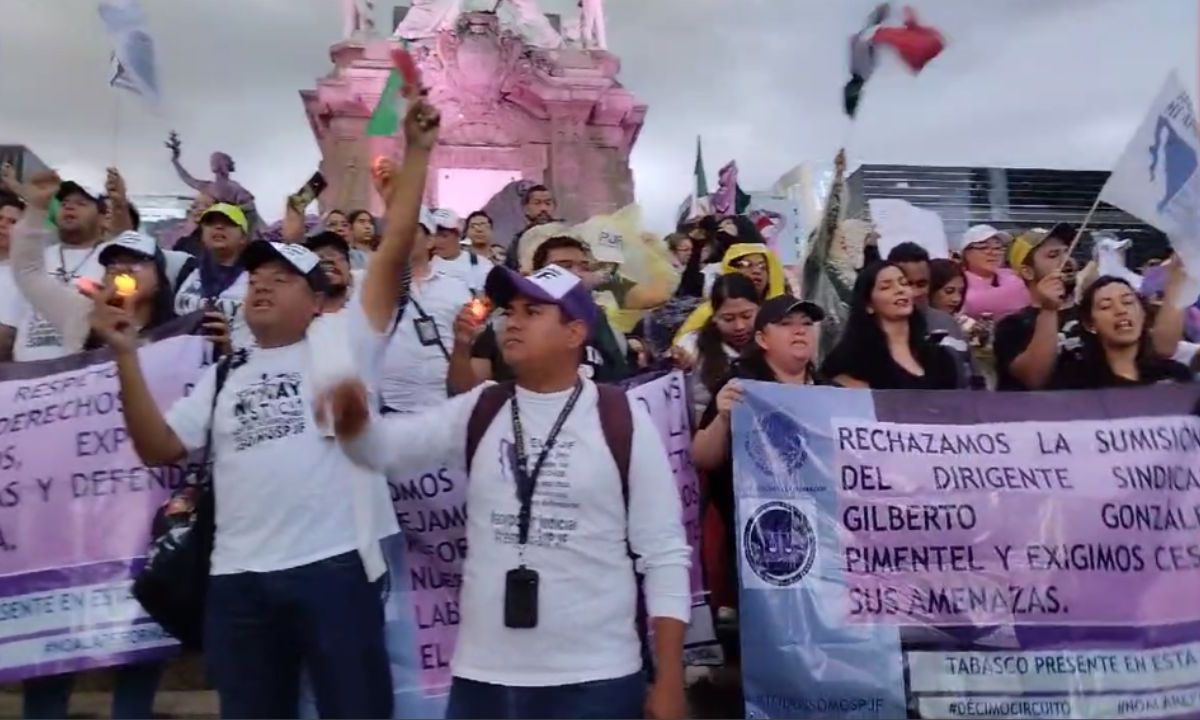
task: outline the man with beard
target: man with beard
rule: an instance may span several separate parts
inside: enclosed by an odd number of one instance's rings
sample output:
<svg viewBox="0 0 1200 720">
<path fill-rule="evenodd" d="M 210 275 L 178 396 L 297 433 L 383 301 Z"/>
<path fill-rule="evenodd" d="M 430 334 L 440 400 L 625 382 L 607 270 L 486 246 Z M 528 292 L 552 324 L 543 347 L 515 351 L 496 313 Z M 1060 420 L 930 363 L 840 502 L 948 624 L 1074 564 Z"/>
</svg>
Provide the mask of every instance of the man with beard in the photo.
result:
<svg viewBox="0 0 1200 720">
<path fill-rule="evenodd" d="M 57 223 L 59 242 L 46 248 L 44 252 L 45 270 L 66 284 L 82 278 L 98 282 L 105 273 L 98 260 L 98 249 L 103 241 L 105 204 L 100 193 L 73 181 L 66 181 L 61 184 L 55 196 L 59 203 Z M 58 358 L 65 354 L 62 337 L 54 326 L 38 315 L 27 302 L 21 301 L 13 357 L 17 362 Z M 16 178 L 6 172 L 4 180 L 11 187 Z"/>
<path fill-rule="evenodd" d="M 17 325 L 20 321 L 21 295 L 15 284 L 8 260 L 12 227 L 20 220 L 23 213 L 23 204 L 18 197 L 6 192 L 0 192 L 0 362 L 11 362 Z"/>
<path fill-rule="evenodd" d="M 523 210 L 527 223 L 525 228 L 518 232 L 507 252 L 505 263 L 510 269 L 520 270 L 520 243 L 522 236 L 532 228 L 550 223 L 555 221 L 556 201 L 552 192 L 549 188 L 543 185 L 535 185 L 526 192 L 523 203 Z"/>
<path fill-rule="evenodd" d="M 1077 357 L 1082 346 L 1083 327 L 1074 304 L 1075 264 L 1068 254 L 1076 230 L 1067 223 L 1060 223 L 1049 230 L 1037 229 L 1026 232 L 1014 240 L 1009 257 L 1011 267 L 1016 268 L 1029 286 L 1032 306 L 1006 317 L 996 327 L 993 344 L 998 378 L 997 389 L 1002 391 L 1039 390 L 1046 387 L 1061 356 L 1068 360 Z"/>
<path fill-rule="evenodd" d="M 321 268 L 327 277 L 328 285 L 324 294 L 323 313 L 337 313 L 344 308 L 354 292 L 354 278 L 351 269 L 349 244 L 338 234 L 326 231 L 310 238 L 303 244 L 319 258 Z"/>
</svg>

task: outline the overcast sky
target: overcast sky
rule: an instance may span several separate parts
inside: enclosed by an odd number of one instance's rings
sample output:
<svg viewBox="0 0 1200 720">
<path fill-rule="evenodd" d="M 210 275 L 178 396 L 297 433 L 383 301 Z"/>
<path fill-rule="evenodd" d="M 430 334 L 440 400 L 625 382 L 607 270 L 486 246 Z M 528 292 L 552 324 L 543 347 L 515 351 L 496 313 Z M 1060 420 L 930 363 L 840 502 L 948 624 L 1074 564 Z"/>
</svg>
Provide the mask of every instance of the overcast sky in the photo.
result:
<svg viewBox="0 0 1200 720">
<path fill-rule="evenodd" d="M 1177 69 L 1193 92 L 1197 82 L 1198 1 L 1189 0 L 914 0 L 923 20 L 942 29 L 950 46 L 919 78 L 911 77 L 889 56 L 870 85 L 852 133 L 839 105 L 846 74 L 845 43 L 876 0 L 607 0 L 610 44 L 623 61 L 622 81 L 650 105 L 647 123 L 633 157 L 638 199 L 646 208 L 648 224 L 661 231 L 688 190 L 696 135 L 702 135 L 710 182 L 727 159 L 738 158 L 745 189 L 765 188 L 799 161 L 827 163 L 839 145 L 849 140 L 852 161 L 1106 169 L 1118 155 L 1170 69 Z M 237 179 L 253 191 L 267 214 L 315 168 L 319 156 L 297 94 L 329 69 L 328 48 L 341 34 L 340 0 L 143 0 L 157 43 L 168 117 L 153 117 L 134 96 L 107 88 L 109 50 L 93 0 L 0 0 L 0 143 L 26 144 L 63 173 L 100 181 L 102 167 L 118 161 L 134 192 L 182 192 L 162 143 L 170 127 L 183 135 L 185 164 L 197 175 L 207 174 L 207 155 L 219 148 L 237 160 Z M 574 0 L 541 0 L 545 12 L 566 11 Z M 391 14 L 391 2 L 377 0 L 382 25 Z"/>
</svg>

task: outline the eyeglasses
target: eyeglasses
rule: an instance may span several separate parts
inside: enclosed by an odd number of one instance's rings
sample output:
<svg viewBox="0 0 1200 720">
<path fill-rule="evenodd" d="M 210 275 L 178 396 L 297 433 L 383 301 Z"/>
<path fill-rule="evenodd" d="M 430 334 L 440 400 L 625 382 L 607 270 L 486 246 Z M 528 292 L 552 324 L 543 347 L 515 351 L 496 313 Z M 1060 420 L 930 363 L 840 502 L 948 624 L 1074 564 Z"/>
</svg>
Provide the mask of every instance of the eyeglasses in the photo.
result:
<svg viewBox="0 0 1200 720">
<path fill-rule="evenodd" d="M 1004 252 L 1005 247 L 1002 243 L 994 242 L 990 242 L 986 243 L 981 243 L 973 245 L 967 248 L 968 251 L 973 250 L 982 252 L 993 253 Z"/>
<path fill-rule="evenodd" d="M 735 269 L 742 270 L 763 272 L 767 271 L 768 267 L 767 263 L 760 261 L 736 261 L 732 264 Z"/>
</svg>

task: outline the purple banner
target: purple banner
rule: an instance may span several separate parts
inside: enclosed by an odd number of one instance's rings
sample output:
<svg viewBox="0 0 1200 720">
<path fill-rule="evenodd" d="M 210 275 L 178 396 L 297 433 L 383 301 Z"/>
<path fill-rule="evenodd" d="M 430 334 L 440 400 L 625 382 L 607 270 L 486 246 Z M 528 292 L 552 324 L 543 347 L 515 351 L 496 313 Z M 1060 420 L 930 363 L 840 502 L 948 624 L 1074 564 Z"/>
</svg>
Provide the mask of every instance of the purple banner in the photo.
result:
<svg viewBox="0 0 1200 720">
<path fill-rule="evenodd" d="M 129 592 L 134 571 L 145 554 L 153 512 L 185 478 L 187 467 L 144 468 L 135 454 L 125 428 L 114 362 L 104 353 L 89 353 L 51 362 L 0 366 L 0 682 L 143 660 L 169 653 L 176 643 L 148 618 Z M 153 396 L 164 408 L 183 395 L 201 372 L 207 343 L 200 337 L 178 336 L 145 346 L 139 357 Z"/>
</svg>

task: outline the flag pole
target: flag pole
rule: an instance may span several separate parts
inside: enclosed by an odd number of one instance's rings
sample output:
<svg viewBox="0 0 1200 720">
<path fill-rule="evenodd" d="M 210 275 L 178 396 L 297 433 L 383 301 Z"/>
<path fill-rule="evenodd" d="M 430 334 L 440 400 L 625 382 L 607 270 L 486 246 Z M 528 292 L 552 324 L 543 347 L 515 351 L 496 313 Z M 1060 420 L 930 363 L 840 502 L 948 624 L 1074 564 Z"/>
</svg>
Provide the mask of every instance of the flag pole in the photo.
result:
<svg viewBox="0 0 1200 720">
<path fill-rule="evenodd" d="M 121 119 L 121 92 L 113 92 L 114 101 L 113 114 L 113 123 L 111 145 L 111 155 L 114 168 L 119 166 L 119 138 Z"/>
<path fill-rule="evenodd" d="M 1063 257 L 1062 263 L 1059 267 L 1060 272 L 1071 257 L 1086 230 L 1089 226 L 1101 202 L 1101 197 L 1099 193 L 1094 202 L 1076 232 L 1072 241 Z"/>
</svg>

